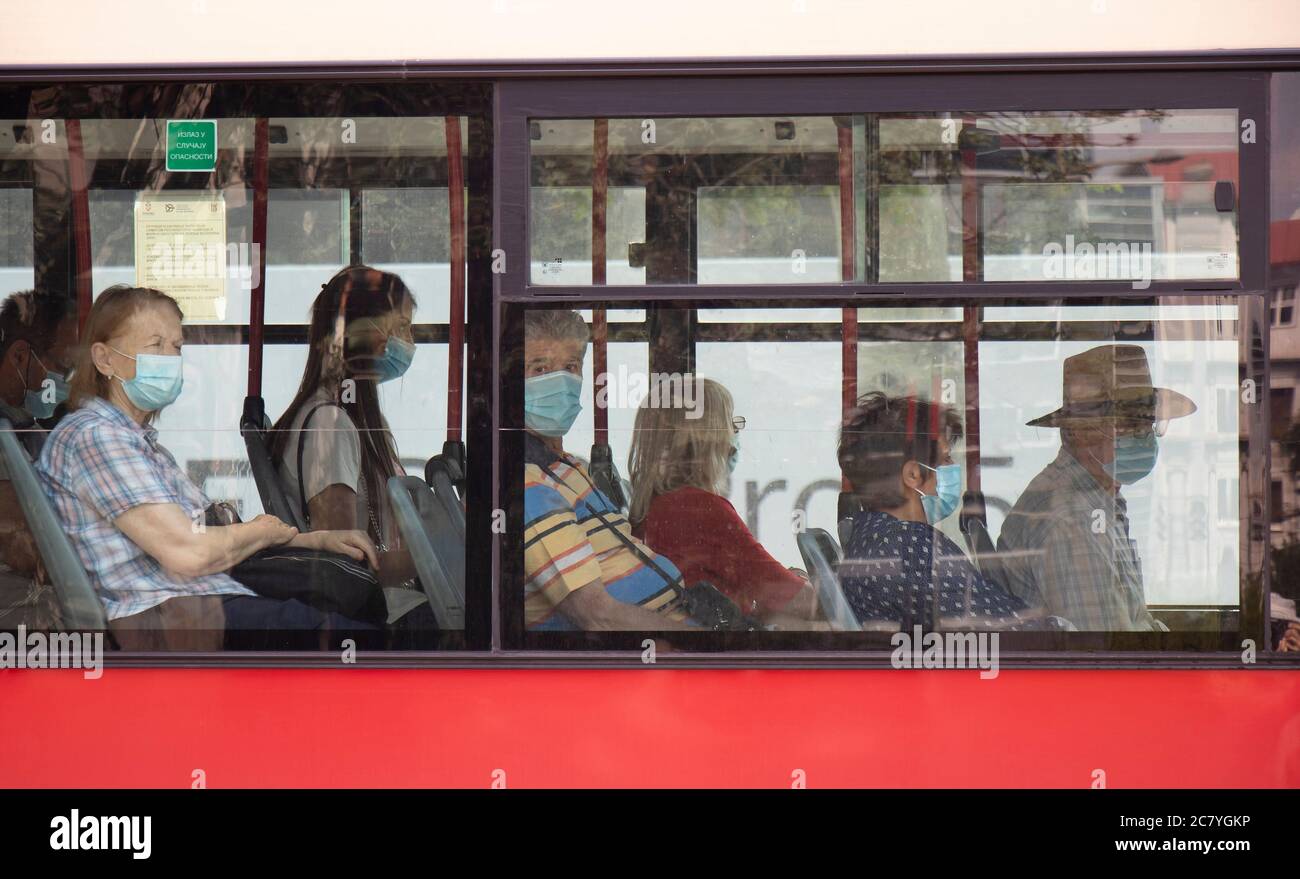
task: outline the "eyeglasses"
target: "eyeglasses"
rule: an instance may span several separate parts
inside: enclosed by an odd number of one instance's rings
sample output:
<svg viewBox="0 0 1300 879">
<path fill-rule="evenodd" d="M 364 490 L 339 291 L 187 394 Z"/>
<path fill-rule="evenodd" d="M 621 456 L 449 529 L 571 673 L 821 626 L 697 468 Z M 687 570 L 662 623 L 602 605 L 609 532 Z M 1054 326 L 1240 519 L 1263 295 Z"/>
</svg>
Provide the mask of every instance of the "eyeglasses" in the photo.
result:
<svg viewBox="0 0 1300 879">
<path fill-rule="evenodd" d="M 732 419 L 733 430 L 738 431 L 745 429 L 747 421 L 743 416 L 737 416 Z"/>
</svg>

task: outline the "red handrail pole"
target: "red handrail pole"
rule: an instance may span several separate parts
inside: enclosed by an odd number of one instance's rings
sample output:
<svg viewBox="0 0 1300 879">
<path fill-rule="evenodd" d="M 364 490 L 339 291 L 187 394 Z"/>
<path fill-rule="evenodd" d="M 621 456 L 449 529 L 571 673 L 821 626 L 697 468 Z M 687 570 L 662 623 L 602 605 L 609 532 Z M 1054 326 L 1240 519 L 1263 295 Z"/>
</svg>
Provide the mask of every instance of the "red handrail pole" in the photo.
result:
<svg viewBox="0 0 1300 879">
<path fill-rule="evenodd" d="M 75 270 L 75 290 L 77 298 L 79 336 L 86 323 L 92 304 L 92 285 L 91 240 L 88 201 L 88 177 L 84 154 L 84 146 L 79 119 L 70 119 L 64 124 L 68 142 L 69 179 L 72 192 L 72 205 Z"/>
<path fill-rule="evenodd" d="M 853 184 L 853 132 L 851 127 L 840 126 L 838 130 L 838 173 L 840 200 L 841 258 L 842 281 L 852 281 L 856 279 L 855 257 L 856 253 L 855 207 Z M 857 308 L 843 308 L 842 319 L 842 413 L 845 417 L 857 406 L 858 330 Z M 846 478 L 842 478 L 842 489 L 846 491 L 851 488 Z"/>
<path fill-rule="evenodd" d="M 250 297 L 248 373 L 248 397 L 261 397 L 262 385 L 264 334 L 264 312 L 267 253 L 268 162 L 269 154 L 269 118 L 260 116 L 255 122 L 254 165 L 253 170 L 253 244 L 256 254 L 255 263 L 256 279 Z"/>
<path fill-rule="evenodd" d="M 968 491 L 980 491 L 980 440 L 978 338 L 979 334 L 978 305 L 963 306 L 964 372 L 966 452 L 966 482 Z M 978 281 L 981 232 L 981 210 L 979 181 L 977 175 L 977 155 L 974 148 L 961 149 L 962 183 L 963 271 L 963 281 L 973 283 Z M 975 117 L 967 117 L 962 120 L 963 128 L 976 126 Z"/>
<path fill-rule="evenodd" d="M 606 254 L 606 225 L 608 182 L 608 120 L 604 118 L 594 119 L 593 140 L 592 214 L 592 286 L 605 286 L 607 277 Z M 593 309 L 593 367 L 595 400 L 600 401 L 607 382 L 607 321 L 605 308 Z M 594 441 L 597 445 L 608 445 L 608 407 L 598 403 L 594 408 L 593 415 L 595 432 Z"/>
<path fill-rule="evenodd" d="M 464 207 L 464 176 L 460 120 L 459 116 L 449 116 L 444 119 L 447 146 L 450 223 L 450 288 L 448 378 L 448 416 L 447 435 L 448 441 L 461 441 L 464 338 L 466 237 Z"/>
</svg>

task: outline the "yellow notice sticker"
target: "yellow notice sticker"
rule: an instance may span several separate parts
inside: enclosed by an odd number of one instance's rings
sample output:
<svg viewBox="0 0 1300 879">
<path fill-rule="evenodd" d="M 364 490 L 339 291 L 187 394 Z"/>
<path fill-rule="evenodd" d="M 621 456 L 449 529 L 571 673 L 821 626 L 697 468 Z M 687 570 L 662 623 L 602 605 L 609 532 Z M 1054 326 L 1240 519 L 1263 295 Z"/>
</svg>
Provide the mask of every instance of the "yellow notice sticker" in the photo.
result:
<svg viewBox="0 0 1300 879">
<path fill-rule="evenodd" d="M 136 284 L 161 290 L 177 299 L 186 320 L 224 320 L 227 306 L 227 256 L 225 200 L 221 193 L 194 192 L 138 193 L 134 213 Z"/>
</svg>

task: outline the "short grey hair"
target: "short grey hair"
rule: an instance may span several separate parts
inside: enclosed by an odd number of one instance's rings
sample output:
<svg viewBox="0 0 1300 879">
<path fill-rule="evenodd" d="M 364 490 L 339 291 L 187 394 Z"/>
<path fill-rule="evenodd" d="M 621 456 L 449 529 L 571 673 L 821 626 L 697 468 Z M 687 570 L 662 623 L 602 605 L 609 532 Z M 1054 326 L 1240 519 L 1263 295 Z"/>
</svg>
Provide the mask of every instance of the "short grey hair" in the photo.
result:
<svg viewBox="0 0 1300 879">
<path fill-rule="evenodd" d="M 534 309 L 526 312 L 524 322 L 524 340 L 526 345 L 529 341 L 551 340 L 560 341 L 575 341 L 587 344 L 590 340 L 590 330 L 585 320 L 575 311 L 564 309 Z"/>
</svg>

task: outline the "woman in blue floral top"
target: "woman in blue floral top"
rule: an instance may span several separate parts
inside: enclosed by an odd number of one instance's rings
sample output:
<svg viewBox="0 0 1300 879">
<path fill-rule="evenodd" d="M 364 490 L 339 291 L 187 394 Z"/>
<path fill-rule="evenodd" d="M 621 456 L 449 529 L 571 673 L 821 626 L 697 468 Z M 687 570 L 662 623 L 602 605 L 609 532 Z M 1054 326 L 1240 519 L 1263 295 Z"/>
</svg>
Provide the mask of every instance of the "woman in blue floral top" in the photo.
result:
<svg viewBox="0 0 1300 879">
<path fill-rule="evenodd" d="M 862 397 L 842 428 L 838 453 L 840 465 L 862 509 L 852 516 L 852 529 L 839 570 L 843 591 L 858 620 L 895 620 L 905 632 L 918 625 L 928 632 L 938 627 L 1004 629 L 1039 628 L 1042 614 L 977 571 L 960 547 L 934 526 L 955 512 L 963 494 L 961 466 L 952 461 L 951 446 L 961 438 L 961 425 L 953 411 L 914 396 L 890 397 L 879 391 Z"/>
</svg>

